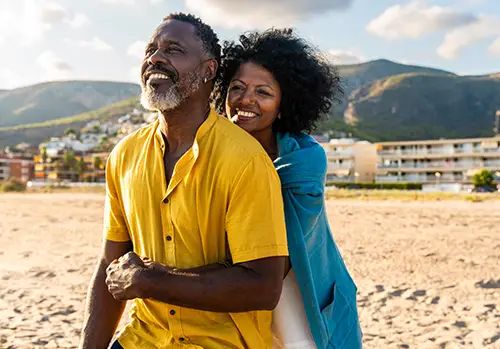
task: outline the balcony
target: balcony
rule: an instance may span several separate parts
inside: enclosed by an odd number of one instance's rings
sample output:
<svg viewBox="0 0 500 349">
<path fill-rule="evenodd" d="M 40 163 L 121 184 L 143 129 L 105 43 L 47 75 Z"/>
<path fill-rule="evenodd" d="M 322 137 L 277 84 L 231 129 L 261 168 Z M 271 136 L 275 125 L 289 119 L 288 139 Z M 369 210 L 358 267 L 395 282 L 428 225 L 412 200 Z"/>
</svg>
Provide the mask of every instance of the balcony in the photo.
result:
<svg viewBox="0 0 500 349">
<path fill-rule="evenodd" d="M 328 157 L 352 157 L 354 156 L 354 152 L 351 150 L 349 151 L 327 151 L 326 153 Z"/>
<path fill-rule="evenodd" d="M 489 168 L 500 168 L 500 161 L 485 161 L 484 163 L 484 167 Z"/>
<path fill-rule="evenodd" d="M 346 169 L 350 169 L 354 168 L 354 163 L 344 163 L 340 164 L 336 163 L 328 163 L 328 170 Z"/>
<path fill-rule="evenodd" d="M 401 168 L 406 169 L 410 168 L 421 169 L 434 169 L 439 168 L 460 169 L 479 168 L 483 166 L 479 163 L 475 163 L 453 162 L 427 162 L 423 163 L 402 163 Z"/>
<path fill-rule="evenodd" d="M 396 169 L 401 167 L 397 164 L 378 164 L 377 167 L 379 169 Z"/>
</svg>

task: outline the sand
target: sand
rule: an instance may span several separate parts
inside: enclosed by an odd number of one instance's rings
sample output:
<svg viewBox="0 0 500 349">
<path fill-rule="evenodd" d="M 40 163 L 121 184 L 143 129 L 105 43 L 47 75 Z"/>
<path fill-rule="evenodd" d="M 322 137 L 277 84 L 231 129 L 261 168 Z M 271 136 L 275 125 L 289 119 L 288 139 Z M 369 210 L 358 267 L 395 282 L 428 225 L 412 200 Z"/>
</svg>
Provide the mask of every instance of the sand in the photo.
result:
<svg viewBox="0 0 500 349">
<path fill-rule="evenodd" d="M 365 348 L 500 348 L 500 202 L 471 203 L 467 202 L 419 202 L 363 201 L 327 201 L 328 213 L 334 235 L 359 290 L 359 309 Z M 99 194 L 4 194 L 0 195 L 0 348 L 76 348 L 79 339 L 87 287 L 99 253 L 101 238 L 103 196 Z"/>
</svg>

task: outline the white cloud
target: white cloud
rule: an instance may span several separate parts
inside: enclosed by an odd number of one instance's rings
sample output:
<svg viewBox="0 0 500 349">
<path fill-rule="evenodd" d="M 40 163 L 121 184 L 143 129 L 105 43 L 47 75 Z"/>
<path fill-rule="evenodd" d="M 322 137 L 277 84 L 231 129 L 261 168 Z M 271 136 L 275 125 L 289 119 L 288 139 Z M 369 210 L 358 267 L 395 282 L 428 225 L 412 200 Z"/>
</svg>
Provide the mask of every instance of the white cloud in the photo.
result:
<svg viewBox="0 0 500 349">
<path fill-rule="evenodd" d="M 144 41 L 136 41 L 129 46 L 127 50 L 127 55 L 137 58 L 141 60 L 143 59 L 145 54 L 145 50 L 147 43 Z"/>
<path fill-rule="evenodd" d="M 473 23 L 454 29 L 446 34 L 444 40 L 437 50 L 438 55 L 446 59 L 450 60 L 455 58 L 459 55 L 460 51 L 480 41 L 495 37 L 500 35 L 500 18 L 488 15 L 484 15 L 479 17 L 477 21 Z"/>
<path fill-rule="evenodd" d="M 44 0 L 19 0 L 17 1 L 3 1 L 0 4 L 0 42 L 13 38 L 25 45 L 41 39 L 45 33 L 56 25 L 63 24 L 68 24 L 77 27 L 90 23 L 88 19 L 84 14 L 73 14 L 57 2 Z"/>
<path fill-rule="evenodd" d="M 75 14 L 73 18 L 69 20 L 67 20 L 67 23 L 76 28 L 82 27 L 90 24 L 91 23 L 89 19 L 85 14 L 79 13 L 77 14 Z"/>
<path fill-rule="evenodd" d="M 102 2 L 110 4 L 121 5 L 132 5 L 137 3 L 137 1 L 135 0 L 101 0 Z M 150 0 L 150 3 L 153 4 L 158 4 L 163 2 L 165 0 Z M 143 1 L 144 0 L 140 0 L 139 2 Z"/>
<path fill-rule="evenodd" d="M 43 69 L 45 74 L 44 79 L 49 80 L 67 79 L 72 76 L 73 69 L 68 63 L 59 57 L 52 51 L 44 51 L 37 59 L 37 64 Z"/>
<path fill-rule="evenodd" d="M 242 0 L 238 1 L 230 0 L 185 0 L 186 7 L 191 11 L 199 16 L 212 25 L 216 25 L 229 28 L 242 28 L 244 29 L 289 26 L 316 15 L 324 14 L 331 11 L 347 9 L 354 0 L 275 0 L 271 1 L 265 0 Z"/>
<path fill-rule="evenodd" d="M 140 84 L 141 77 L 140 72 L 141 72 L 141 68 L 138 64 L 138 66 L 131 68 L 129 72 L 129 76 L 132 82 Z"/>
<path fill-rule="evenodd" d="M 3 68 L 4 69 L 0 69 L 0 89 L 9 89 L 14 88 L 16 84 L 15 77 L 11 70 Z"/>
<path fill-rule="evenodd" d="M 135 2 L 135 0 L 102 0 L 102 2 L 112 4 L 134 4 Z"/>
<path fill-rule="evenodd" d="M 97 37 L 95 37 L 91 40 L 81 40 L 74 42 L 74 45 L 75 44 L 79 46 L 79 47 L 86 48 L 98 51 L 109 51 L 113 50 L 113 47 L 101 39 Z M 68 40 L 65 41 L 71 43 L 73 43 L 73 41 Z"/>
<path fill-rule="evenodd" d="M 448 8 L 437 6 L 427 6 L 425 1 L 412 1 L 405 5 L 395 5 L 388 8 L 381 14 L 370 22 L 366 27 L 367 31 L 374 35 L 391 40 L 406 38 L 418 38 L 424 35 L 441 31 L 455 28 L 472 23 L 478 19 L 472 13 L 461 12 Z"/>
<path fill-rule="evenodd" d="M 490 45 L 488 49 L 489 53 L 495 56 L 496 56 L 500 57 L 500 37 L 499 37 Z"/>
<path fill-rule="evenodd" d="M 330 50 L 327 54 L 329 59 L 335 64 L 337 65 L 350 64 L 356 64 L 361 62 L 365 60 L 365 58 L 361 55 L 352 51 Z"/>
</svg>

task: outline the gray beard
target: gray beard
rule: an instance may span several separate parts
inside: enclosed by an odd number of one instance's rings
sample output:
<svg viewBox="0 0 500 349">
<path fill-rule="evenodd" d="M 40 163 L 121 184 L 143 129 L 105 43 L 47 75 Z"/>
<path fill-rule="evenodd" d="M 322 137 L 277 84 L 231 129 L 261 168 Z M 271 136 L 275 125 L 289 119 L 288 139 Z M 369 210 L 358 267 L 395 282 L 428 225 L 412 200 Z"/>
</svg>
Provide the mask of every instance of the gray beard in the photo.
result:
<svg viewBox="0 0 500 349">
<path fill-rule="evenodd" d="M 199 70 L 197 69 L 187 74 L 186 77 L 174 84 L 164 93 L 158 93 L 148 84 L 141 83 L 142 91 L 140 101 L 142 105 L 146 110 L 153 111 L 171 111 L 177 108 L 190 97 L 196 93 L 200 89 L 202 82 L 202 78 Z"/>
</svg>

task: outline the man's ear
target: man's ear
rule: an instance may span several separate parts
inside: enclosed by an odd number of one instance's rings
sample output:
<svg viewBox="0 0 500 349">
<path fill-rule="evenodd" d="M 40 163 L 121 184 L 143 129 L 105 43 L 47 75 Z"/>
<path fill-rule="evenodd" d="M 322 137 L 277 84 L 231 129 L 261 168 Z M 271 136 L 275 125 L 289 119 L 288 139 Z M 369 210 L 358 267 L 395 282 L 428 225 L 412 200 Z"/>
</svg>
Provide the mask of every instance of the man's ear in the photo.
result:
<svg viewBox="0 0 500 349">
<path fill-rule="evenodd" d="M 208 81 L 212 80 L 215 78 L 217 71 L 218 67 L 218 63 L 215 59 L 211 59 L 206 62 L 206 69 L 204 79 L 206 79 Z"/>
</svg>

